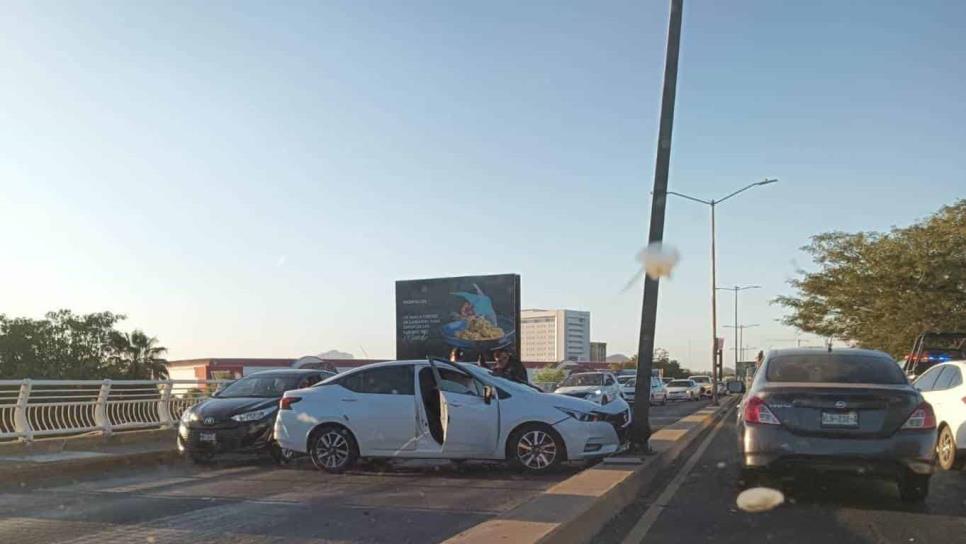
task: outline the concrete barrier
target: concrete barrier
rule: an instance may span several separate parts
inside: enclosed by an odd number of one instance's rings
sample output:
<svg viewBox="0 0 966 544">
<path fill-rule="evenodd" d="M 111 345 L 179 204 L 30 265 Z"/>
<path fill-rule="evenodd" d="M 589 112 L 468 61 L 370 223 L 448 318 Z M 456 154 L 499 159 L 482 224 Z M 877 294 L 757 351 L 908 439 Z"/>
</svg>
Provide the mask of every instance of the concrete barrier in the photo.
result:
<svg viewBox="0 0 966 544">
<path fill-rule="evenodd" d="M 706 407 L 653 434 L 650 441 L 654 454 L 643 459 L 635 457 L 613 457 L 552 487 L 540 495 L 503 514 L 460 533 L 445 541 L 450 544 L 492 544 L 496 542 L 514 543 L 581 544 L 589 542 L 605 525 L 638 497 L 640 493 L 662 470 L 666 468 L 706 429 L 722 417 L 737 401 L 738 397 L 729 397 L 718 407 Z"/>
</svg>

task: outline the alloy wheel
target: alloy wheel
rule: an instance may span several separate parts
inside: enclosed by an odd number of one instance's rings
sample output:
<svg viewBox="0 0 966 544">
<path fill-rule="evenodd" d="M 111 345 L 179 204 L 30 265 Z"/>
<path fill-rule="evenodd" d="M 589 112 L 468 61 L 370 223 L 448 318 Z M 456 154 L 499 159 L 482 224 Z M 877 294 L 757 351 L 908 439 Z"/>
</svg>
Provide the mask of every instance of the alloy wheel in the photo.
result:
<svg viewBox="0 0 966 544">
<path fill-rule="evenodd" d="M 937 445 L 937 456 L 942 467 L 947 470 L 952 467 L 954 461 L 956 448 L 955 443 L 950 432 L 947 432 L 945 429 L 940 435 Z"/>
<path fill-rule="evenodd" d="M 537 470 L 541 470 L 552 464 L 557 456 L 557 444 L 550 434 L 541 430 L 533 430 L 524 434 L 517 443 L 517 456 L 520 462 L 527 468 Z"/>
<path fill-rule="evenodd" d="M 315 460 L 317 464 L 328 469 L 338 469 L 347 463 L 350 455 L 349 443 L 343 435 L 337 431 L 331 430 L 323 433 L 318 437 L 314 451 Z"/>
</svg>

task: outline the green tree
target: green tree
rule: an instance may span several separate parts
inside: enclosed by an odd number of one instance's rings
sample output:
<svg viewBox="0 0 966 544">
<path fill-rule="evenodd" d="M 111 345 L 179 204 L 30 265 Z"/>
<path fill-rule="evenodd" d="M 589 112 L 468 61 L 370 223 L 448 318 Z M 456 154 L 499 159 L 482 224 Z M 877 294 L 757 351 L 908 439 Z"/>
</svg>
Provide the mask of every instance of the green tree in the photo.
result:
<svg viewBox="0 0 966 544">
<path fill-rule="evenodd" d="M 790 311 L 783 322 L 806 332 L 853 342 L 861 346 L 887 351 L 896 357 L 908 352 L 916 335 L 926 330 L 966 331 L 966 200 L 960 200 L 925 219 L 908 227 L 891 229 L 888 233 L 868 232 L 851 233 L 831 232 L 817 235 L 802 249 L 810 254 L 819 270 L 813 272 L 799 271 L 799 277 L 789 282 L 798 292 L 794 295 L 777 297 L 776 301 Z"/>
<path fill-rule="evenodd" d="M 168 373 L 164 356 L 167 350 L 158 344 L 157 338 L 147 336 L 142 330 L 135 330 L 131 333 L 115 332 L 111 336 L 111 353 L 110 362 L 115 371 L 130 379 L 167 379 Z"/>
<path fill-rule="evenodd" d="M 566 376 L 565 370 L 559 368 L 555 368 L 553 364 L 548 364 L 547 366 L 537 371 L 534 375 L 534 381 L 539 382 L 558 383 L 564 380 Z"/>
<path fill-rule="evenodd" d="M 653 356 L 652 368 L 663 370 L 663 377 L 676 378 L 684 378 L 689 376 L 693 373 L 688 369 L 682 368 L 677 360 L 671 359 L 668 350 L 661 348 L 655 348 Z M 638 355 L 634 354 L 628 363 L 631 368 L 637 367 Z"/>
</svg>

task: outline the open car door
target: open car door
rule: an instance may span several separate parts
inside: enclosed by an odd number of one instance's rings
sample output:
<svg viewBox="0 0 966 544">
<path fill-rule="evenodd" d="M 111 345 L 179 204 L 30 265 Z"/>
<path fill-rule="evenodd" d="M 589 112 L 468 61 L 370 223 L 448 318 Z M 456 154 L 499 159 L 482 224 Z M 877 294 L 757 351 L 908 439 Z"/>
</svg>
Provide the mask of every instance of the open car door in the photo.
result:
<svg viewBox="0 0 966 544">
<path fill-rule="evenodd" d="M 440 404 L 439 416 L 443 432 L 443 452 L 445 456 L 488 458 L 493 457 L 497 451 L 497 441 L 499 436 L 500 418 L 498 399 L 493 389 L 479 381 L 468 372 L 448 361 L 429 359 L 430 364 L 438 387 Z"/>
</svg>

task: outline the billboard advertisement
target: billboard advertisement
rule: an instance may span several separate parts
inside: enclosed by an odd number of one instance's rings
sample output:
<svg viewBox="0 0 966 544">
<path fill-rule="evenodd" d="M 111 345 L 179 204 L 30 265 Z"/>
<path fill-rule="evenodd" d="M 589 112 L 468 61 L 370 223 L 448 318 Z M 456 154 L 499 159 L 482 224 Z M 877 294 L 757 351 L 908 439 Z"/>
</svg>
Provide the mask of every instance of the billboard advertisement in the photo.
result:
<svg viewBox="0 0 966 544">
<path fill-rule="evenodd" d="M 428 356 L 447 357 L 453 347 L 463 348 L 465 361 L 476 361 L 480 353 L 486 353 L 498 347 L 510 348 L 519 358 L 520 348 L 520 276 L 516 274 L 473 276 L 396 281 L 396 359 L 419 359 Z"/>
</svg>

